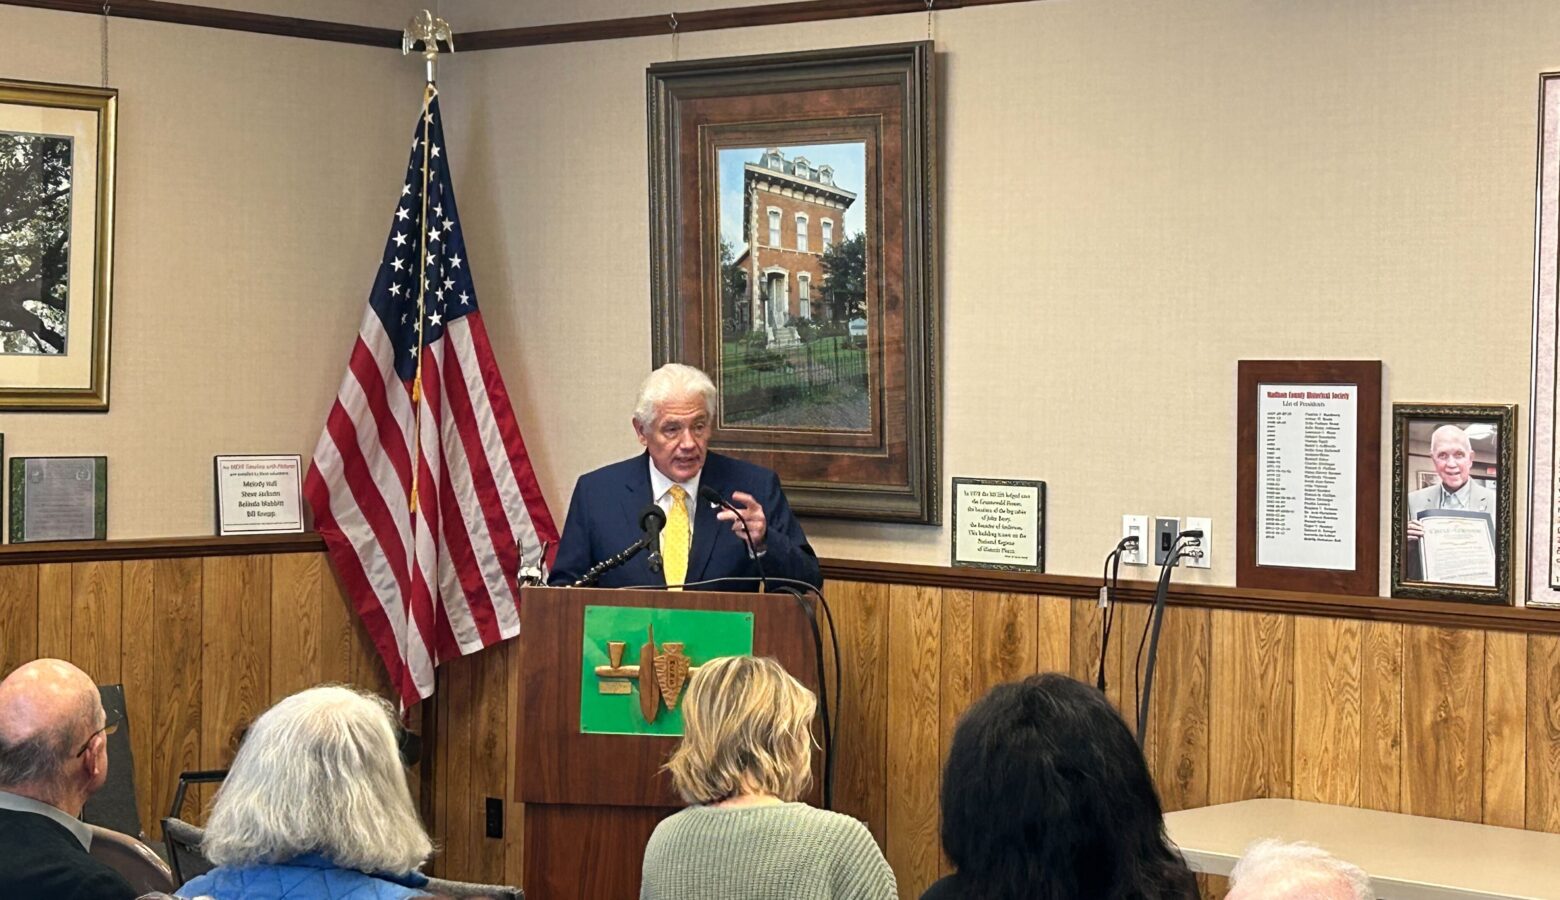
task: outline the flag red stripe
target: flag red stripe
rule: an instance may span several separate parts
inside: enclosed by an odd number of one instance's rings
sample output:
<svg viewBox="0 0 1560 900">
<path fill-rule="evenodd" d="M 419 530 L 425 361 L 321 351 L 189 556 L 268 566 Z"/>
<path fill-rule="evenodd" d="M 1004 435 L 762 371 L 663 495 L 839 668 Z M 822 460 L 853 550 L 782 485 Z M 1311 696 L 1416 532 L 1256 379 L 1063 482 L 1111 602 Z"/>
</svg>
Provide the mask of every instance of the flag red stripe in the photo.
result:
<svg viewBox="0 0 1560 900">
<path fill-rule="evenodd" d="M 327 430 L 342 459 L 342 472 L 355 503 L 372 530 L 403 594 L 408 590 L 407 547 L 381 494 L 357 441 L 352 420 L 338 400 L 327 420 Z"/>
<path fill-rule="evenodd" d="M 353 349 L 348 366 L 361 386 L 378 433 L 379 443 L 401 481 L 403 495 L 409 496 L 411 491 L 410 462 L 402 427 L 390 407 L 386 397 L 385 373 L 381 370 L 372 350 L 360 336 Z"/>
<path fill-rule="evenodd" d="M 315 514 L 316 529 L 325 541 L 328 553 L 346 592 L 381 658 L 385 662 L 391 683 L 396 689 L 403 706 L 410 706 L 420 699 L 399 652 L 393 628 L 364 570 L 356 548 L 338 526 L 329 506 L 329 491 L 316 466 L 311 465 L 305 480 L 305 494 Z"/>
<path fill-rule="evenodd" d="M 487 393 L 491 396 L 494 409 L 504 411 L 508 415 L 496 416 L 507 454 L 512 464 L 514 475 L 525 501 L 530 520 L 539 539 L 549 544 L 548 563 L 557 547 L 560 534 L 551 516 L 532 467 L 519 426 L 512 413 L 512 407 L 502 376 L 497 367 L 481 313 L 473 312 L 465 317 L 471 332 L 471 340 L 480 361 L 480 374 Z"/>
<path fill-rule="evenodd" d="M 448 398 L 452 417 L 463 445 L 473 484 L 487 528 L 488 535 L 502 572 L 512 591 L 518 594 L 517 576 L 520 565 L 519 553 L 509 519 L 500 500 L 499 490 L 482 447 L 474 412 L 465 388 L 466 377 L 454 352 L 450 350 L 445 353 L 445 365 L 461 389 L 449 391 Z"/>
</svg>

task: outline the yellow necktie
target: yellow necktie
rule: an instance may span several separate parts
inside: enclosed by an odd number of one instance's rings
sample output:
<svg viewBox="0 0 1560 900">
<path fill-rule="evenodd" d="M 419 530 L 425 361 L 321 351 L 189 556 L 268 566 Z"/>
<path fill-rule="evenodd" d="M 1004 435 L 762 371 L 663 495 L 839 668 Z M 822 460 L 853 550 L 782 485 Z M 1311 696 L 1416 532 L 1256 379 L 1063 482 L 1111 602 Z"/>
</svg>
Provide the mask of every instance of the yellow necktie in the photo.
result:
<svg viewBox="0 0 1560 900">
<path fill-rule="evenodd" d="M 670 590 L 681 590 L 687 571 L 690 540 L 690 525 L 685 500 L 687 493 L 682 486 L 674 484 L 668 489 L 672 499 L 665 526 L 661 533 L 661 543 L 665 580 Z"/>
</svg>

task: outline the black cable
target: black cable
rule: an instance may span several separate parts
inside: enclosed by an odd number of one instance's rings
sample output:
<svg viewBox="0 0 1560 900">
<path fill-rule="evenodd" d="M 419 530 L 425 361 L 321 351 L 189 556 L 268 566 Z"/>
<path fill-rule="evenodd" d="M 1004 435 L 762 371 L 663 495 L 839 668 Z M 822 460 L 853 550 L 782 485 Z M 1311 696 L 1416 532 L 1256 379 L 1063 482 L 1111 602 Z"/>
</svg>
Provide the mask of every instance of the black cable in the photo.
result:
<svg viewBox="0 0 1560 900">
<path fill-rule="evenodd" d="M 1110 572 L 1112 561 L 1119 558 L 1119 550 L 1114 550 L 1107 554 L 1102 567 L 1101 637 L 1096 680 L 1096 687 L 1103 693 L 1106 688 L 1105 668 L 1112 609 L 1110 599 Z"/>
<path fill-rule="evenodd" d="M 1141 640 L 1137 658 L 1138 669 L 1135 675 L 1135 682 L 1141 679 L 1141 695 L 1137 700 L 1137 737 L 1140 748 L 1145 746 L 1148 713 L 1151 703 L 1153 680 L 1156 666 L 1158 646 L 1167 599 L 1170 576 L 1179 560 L 1193 556 L 1192 547 L 1200 547 L 1201 532 L 1184 532 L 1178 534 L 1162 568 L 1149 618 L 1145 624 L 1144 639 L 1148 639 L 1151 627 L 1153 636 L 1148 642 L 1148 660 L 1146 677 L 1142 675 L 1143 654 L 1143 644 Z M 1183 546 L 1183 540 L 1189 542 Z"/>
<path fill-rule="evenodd" d="M 1115 598 L 1119 585 L 1119 568 L 1123 551 L 1130 545 L 1137 545 L 1139 538 L 1134 535 L 1122 538 L 1111 553 L 1107 554 L 1102 571 L 1103 607 L 1101 618 L 1101 639 L 1097 673 L 1097 688 L 1104 693 L 1106 689 L 1106 680 L 1105 669 L 1109 640 L 1113 627 L 1115 615 Z"/>
</svg>

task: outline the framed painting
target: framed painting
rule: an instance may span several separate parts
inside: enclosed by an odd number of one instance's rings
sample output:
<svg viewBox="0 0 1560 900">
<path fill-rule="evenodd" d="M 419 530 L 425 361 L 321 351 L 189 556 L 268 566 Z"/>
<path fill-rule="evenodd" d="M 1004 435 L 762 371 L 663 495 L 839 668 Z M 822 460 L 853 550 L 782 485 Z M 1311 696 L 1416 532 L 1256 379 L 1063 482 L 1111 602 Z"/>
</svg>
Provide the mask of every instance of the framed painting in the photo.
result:
<svg viewBox="0 0 1560 900">
<path fill-rule="evenodd" d="M 1516 406 L 1508 405 L 1393 404 L 1392 596 L 1458 600 L 1498 604 L 1512 603 L 1512 554 L 1515 484 Z"/>
<path fill-rule="evenodd" d="M 703 368 L 716 383 L 721 401 L 710 443 L 714 449 L 768 466 L 780 473 L 793 508 L 802 514 L 895 522 L 940 524 L 940 498 L 935 129 L 933 45 L 918 43 L 659 64 L 648 69 L 653 363 L 680 362 Z"/>
<path fill-rule="evenodd" d="M 107 410 L 109 402 L 109 336 L 117 91 L 107 89 L 0 80 L 0 410 Z"/>
</svg>

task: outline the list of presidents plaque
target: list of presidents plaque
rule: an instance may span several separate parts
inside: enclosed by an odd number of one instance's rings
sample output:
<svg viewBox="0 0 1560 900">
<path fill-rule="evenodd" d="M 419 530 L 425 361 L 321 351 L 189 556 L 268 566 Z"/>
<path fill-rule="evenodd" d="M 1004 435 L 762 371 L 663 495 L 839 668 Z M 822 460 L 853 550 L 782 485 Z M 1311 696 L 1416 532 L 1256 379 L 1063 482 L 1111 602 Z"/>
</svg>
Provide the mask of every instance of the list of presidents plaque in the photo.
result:
<svg viewBox="0 0 1560 900">
<path fill-rule="evenodd" d="M 1257 490 L 1257 564 L 1271 566 L 1352 570 L 1356 562 L 1356 461 L 1358 417 L 1357 388 L 1353 385 L 1263 385 L 1259 386 Z"/>
</svg>

